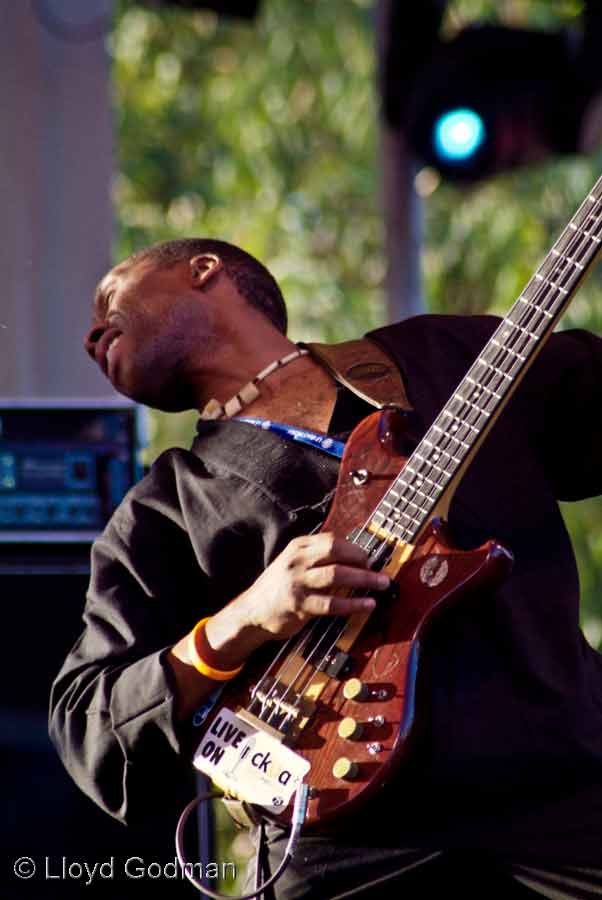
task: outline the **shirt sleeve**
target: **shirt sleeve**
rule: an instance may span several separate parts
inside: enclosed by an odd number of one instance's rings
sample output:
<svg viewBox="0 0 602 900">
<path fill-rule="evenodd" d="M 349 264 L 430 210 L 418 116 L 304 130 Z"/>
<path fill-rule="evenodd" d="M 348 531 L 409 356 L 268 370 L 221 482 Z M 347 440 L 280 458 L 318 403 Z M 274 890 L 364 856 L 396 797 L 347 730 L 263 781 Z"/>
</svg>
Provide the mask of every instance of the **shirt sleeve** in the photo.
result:
<svg viewBox="0 0 602 900">
<path fill-rule="evenodd" d="M 170 648 L 211 605 L 210 583 L 194 555 L 173 497 L 167 503 L 164 484 L 160 504 L 134 494 L 127 497 L 92 550 L 91 578 L 84 616 L 85 630 L 67 658 L 53 685 L 50 704 L 50 735 L 66 767 L 80 788 L 107 812 L 126 823 L 145 817 L 151 806 L 162 807 L 161 795 L 170 796 L 191 774 L 186 732 L 174 720 L 174 695 L 165 658 Z"/>
<path fill-rule="evenodd" d="M 575 329 L 553 334 L 528 375 L 529 383 L 527 411 L 542 465 L 555 496 L 560 500 L 577 500 L 602 494 L 602 339 L 584 330 Z"/>
</svg>

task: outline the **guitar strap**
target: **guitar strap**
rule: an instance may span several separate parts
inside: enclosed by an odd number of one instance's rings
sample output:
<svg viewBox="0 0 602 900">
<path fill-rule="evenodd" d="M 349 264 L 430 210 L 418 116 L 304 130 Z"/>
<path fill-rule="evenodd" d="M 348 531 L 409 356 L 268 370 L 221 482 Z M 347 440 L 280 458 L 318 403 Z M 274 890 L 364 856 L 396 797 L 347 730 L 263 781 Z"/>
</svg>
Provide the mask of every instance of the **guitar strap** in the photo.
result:
<svg viewBox="0 0 602 900">
<path fill-rule="evenodd" d="M 324 366 L 335 379 L 365 401 L 378 408 L 391 405 L 411 412 L 412 407 L 408 400 L 404 385 L 397 366 L 390 356 L 377 344 L 366 338 L 336 344 L 302 343 L 298 345 L 308 350 L 313 357 Z"/>
</svg>

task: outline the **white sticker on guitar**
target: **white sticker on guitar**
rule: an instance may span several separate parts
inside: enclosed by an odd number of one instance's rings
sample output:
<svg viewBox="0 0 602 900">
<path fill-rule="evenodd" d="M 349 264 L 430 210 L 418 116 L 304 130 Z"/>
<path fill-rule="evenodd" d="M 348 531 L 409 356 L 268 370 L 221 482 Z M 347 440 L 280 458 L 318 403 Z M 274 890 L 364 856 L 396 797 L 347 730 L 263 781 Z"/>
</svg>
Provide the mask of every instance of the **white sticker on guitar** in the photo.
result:
<svg viewBox="0 0 602 900">
<path fill-rule="evenodd" d="M 275 813 L 282 811 L 292 799 L 298 785 L 310 769 L 310 763 L 266 732 L 254 728 L 228 709 L 222 707 L 198 746 L 194 759 L 194 766 L 204 773 L 223 790 L 246 802 L 262 806 Z"/>
</svg>

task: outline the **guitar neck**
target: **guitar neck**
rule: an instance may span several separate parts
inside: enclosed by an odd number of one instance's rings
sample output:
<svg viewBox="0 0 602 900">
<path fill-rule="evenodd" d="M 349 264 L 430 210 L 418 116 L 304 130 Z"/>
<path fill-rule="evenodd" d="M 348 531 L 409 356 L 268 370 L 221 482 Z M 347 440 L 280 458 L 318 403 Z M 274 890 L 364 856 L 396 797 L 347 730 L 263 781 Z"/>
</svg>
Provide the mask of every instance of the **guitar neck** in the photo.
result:
<svg viewBox="0 0 602 900">
<path fill-rule="evenodd" d="M 438 509 L 448 504 L 455 488 L 477 450 L 546 341 L 590 270 L 602 246 L 602 178 L 600 178 L 557 240 L 544 260 L 441 411 L 374 512 L 369 531 L 382 530 L 402 543 L 413 544 Z"/>
</svg>

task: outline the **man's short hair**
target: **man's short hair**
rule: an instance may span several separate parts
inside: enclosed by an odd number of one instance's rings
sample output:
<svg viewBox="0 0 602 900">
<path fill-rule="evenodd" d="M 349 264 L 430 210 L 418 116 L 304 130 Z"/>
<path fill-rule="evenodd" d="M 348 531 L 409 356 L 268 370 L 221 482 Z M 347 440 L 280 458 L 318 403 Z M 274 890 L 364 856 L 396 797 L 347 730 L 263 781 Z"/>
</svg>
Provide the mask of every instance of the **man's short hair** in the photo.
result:
<svg viewBox="0 0 602 900">
<path fill-rule="evenodd" d="M 146 259 L 152 260 L 158 267 L 169 267 L 200 254 L 215 253 L 222 261 L 225 272 L 248 303 L 264 314 L 278 330 L 285 334 L 287 329 L 287 314 L 285 302 L 277 282 L 265 266 L 247 252 L 225 241 L 207 238 L 183 238 L 156 244 L 136 252 L 127 260 L 133 263 Z"/>
</svg>

